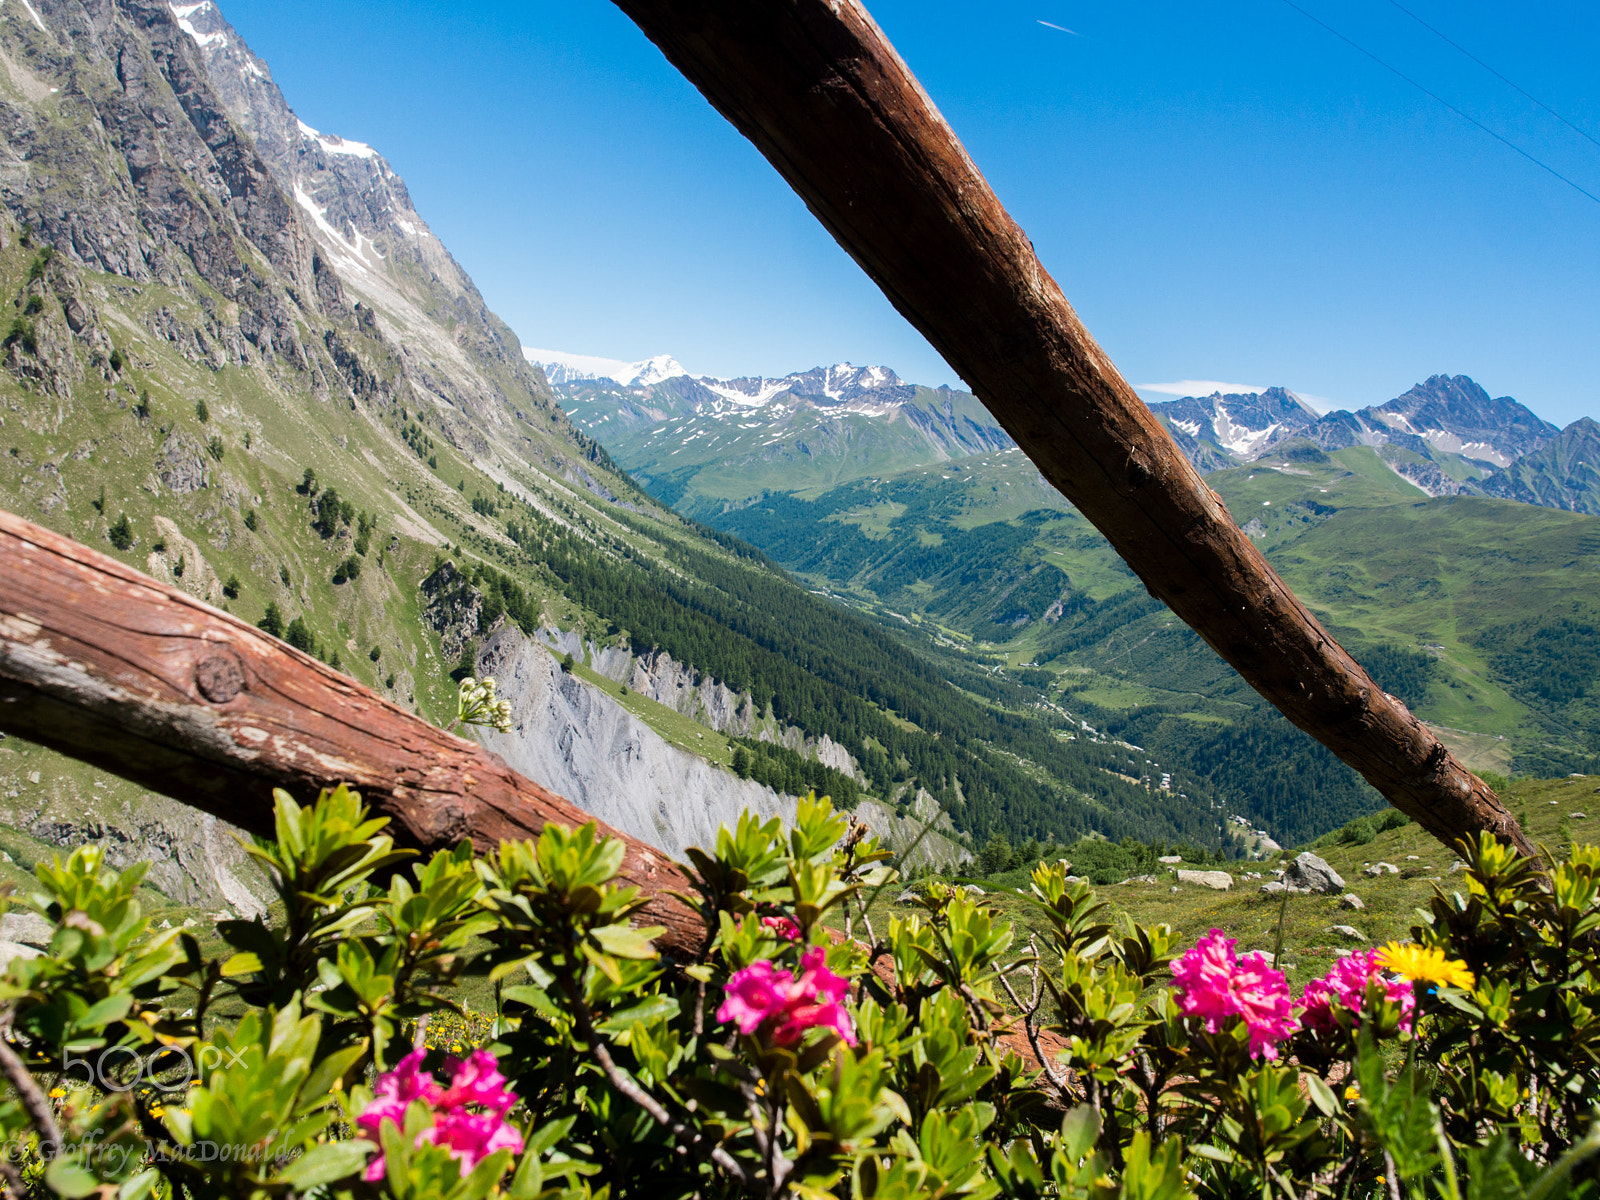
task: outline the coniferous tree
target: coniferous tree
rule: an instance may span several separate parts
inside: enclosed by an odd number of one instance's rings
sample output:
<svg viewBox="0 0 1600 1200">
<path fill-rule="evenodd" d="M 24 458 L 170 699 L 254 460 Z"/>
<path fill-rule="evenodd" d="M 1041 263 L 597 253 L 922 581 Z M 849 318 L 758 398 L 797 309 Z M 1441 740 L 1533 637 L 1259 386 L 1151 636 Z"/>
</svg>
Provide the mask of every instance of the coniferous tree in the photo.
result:
<svg viewBox="0 0 1600 1200">
<path fill-rule="evenodd" d="M 265 615 L 258 624 L 258 628 L 276 638 L 283 639 L 285 632 L 285 625 L 278 607 L 275 602 L 269 602 L 266 607 Z"/>
</svg>

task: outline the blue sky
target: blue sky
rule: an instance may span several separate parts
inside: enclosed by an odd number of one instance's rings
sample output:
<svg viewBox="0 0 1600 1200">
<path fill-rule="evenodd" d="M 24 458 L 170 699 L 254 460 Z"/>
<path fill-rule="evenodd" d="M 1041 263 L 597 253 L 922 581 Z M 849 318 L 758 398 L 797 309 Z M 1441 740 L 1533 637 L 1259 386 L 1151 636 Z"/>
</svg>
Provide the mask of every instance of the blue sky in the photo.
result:
<svg viewBox="0 0 1600 1200">
<path fill-rule="evenodd" d="M 1093 5 L 1074 0 L 877 0 L 868 6 L 921 79 L 1095 335 L 1134 384 L 1197 380 L 1292 387 L 1323 407 L 1380 403 L 1434 372 L 1464 373 L 1561 424 L 1600 412 L 1600 207 L 1277 0 L 1198 5 L 1155 0 Z M 886 302 L 753 149 L 724 122 L 617 10 L 600 0 L 466 5 L 407 0 L 375 8 L 350 1 L 220 0 L 224 14 L 270 66 L 293 108 L 313 127 L 373 144 L 408 182 L 416 206 L 526 344 L 632 360 L 670 352 L 695 374 L 779 374 L 828 362 L 882 363 L 921 383 L 960 381 Z M 1431 35 L 1390 0 L 1294 1 L 1589 191 L 1600 196 L 1600 148 Z M 1600 4 L 1405 1 L 1407 7 L 1596 138 L 1600 138 Z"/>
</svg>

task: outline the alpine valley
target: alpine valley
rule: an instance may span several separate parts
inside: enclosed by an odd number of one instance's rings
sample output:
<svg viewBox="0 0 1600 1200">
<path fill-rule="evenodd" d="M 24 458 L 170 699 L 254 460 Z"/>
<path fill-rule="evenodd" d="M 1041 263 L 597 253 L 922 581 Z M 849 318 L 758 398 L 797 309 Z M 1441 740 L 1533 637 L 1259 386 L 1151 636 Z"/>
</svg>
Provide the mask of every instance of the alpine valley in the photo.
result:
<svg viewBox="0 0 1600 1200">
<path fill-rule="evenodd" d="M 757 547 L 814 589 L 873 618 L 954 682 L 998 701 L 1007 683 L 1025 689 L 1042 720 L 1125 744 L 1130 776 L 1159 769 L 1287 842 L 1304 840 L 1371 802 L 1363 784 L 1280 718 L 1137 581 L 1093 528 L 1039 476 L 973 395 L 905 384 L 885 367 L 832 366 L 776 379 L 693 379 L 669 357 L 629 365 L 528 351 L 556 374 L 562 405 L 658 500 Z M 1375 407 L 1318 414 L 1288 390 L 1183 398 L 1150 406 L 1280 572 L 1347 647 L 1475 768 L 1497 774 L 1560 775 L 1599 767 L 1600 714 L 1592 684 L 1600 657 L 1600 611 L 1593 594 L 1600 553 L 1600 429 L 1587 417 L 1560 431 L 1510 397 L 1492 398 L 1469 377 L 1438 375 Z M 988 675 L 989 692 L 970 683 L 974 667 Z"/>
<path fill-rule="evenodd" d="M 11 0 L 0 7 L 0 292 L 12 305 L 0 342 L 0 505 L 134 564 L 162 584 L 227 608 L 436 722 L 453 716 L 456 679 L 491 673 L 515 711 L 513 731 L 483 736 L 510 764 L 611 822 L 676 854 L 743 810 L 787 813 L 806 790 L 831 793 L 922 864 L 955 864 L 993 836 L 1063 844 L 1090 835 L 1242 852 L 1235 829 L 1273 819 L 1273 798 L 1219 779 L 1201 756 L 1162 758 L 1106 724 L 1122 715 L 1088 696 L 1123 683 L 1114 663 L 1066 697 L 1054 669 L 1015 670 L 1041 632 L 1087 631 L 1125 597 L 1126 573 L 1035 479 L 971 396 L 907 386 L 882 371 L 712 385 L 687 380 L 672 364 L 603 385 L 564 370 L 560 397 L 434 234 L 380 151 L 300 122 L 271 76 L 210 0 Z M 148 861 L 147 906 L 207 926 L 206 912 L 260 913 L 265 882 L 224 824 L 15 737 L 0 742 L 0 882 L 27 886 L 27 870 L 62 846 L 99 843 L 113 866 Z M 905 578 L 902 623 L 844 559 L 901 543 L 933 556 Z M 1323 778 L 1327 811 L 1285 829 L 1327 829 L 1377 801 L 1302 744 Z M 831 573 L 775 541 L 784 504 L 806 505 L 839 561 Z M 766 412 L 798 390 L 835 399 L 839 412 L 792 411 L 807 451 L 733 418 Z M 959 567 L 944 566 L 974 521 L 1009 531 L 1015 562 L 990 546 Z M 714 512 L 724 525 L 739 513 L 811 587 L 745 540 L 697 520 Z M 652 435 L 661 451 L 642 488 L 585 425 L 639 465 Z M 1234 729 L 1213 713 L 1247 710 L 1220 682 L 1195 728 Z M 1056 619 L 992 623 L 989 613 L 1051 608 Z M 855 603 L 841 603 L 815 582 L 836 577 Z M 1047 538 L 1081 544 L 1057 566 Z M 918 518 L 914 503 L 968 507 Z M 702 448 L 686 422 L 724 439 Z M 962 463 L 946 483 L 932 464 Z"/>
</svg>

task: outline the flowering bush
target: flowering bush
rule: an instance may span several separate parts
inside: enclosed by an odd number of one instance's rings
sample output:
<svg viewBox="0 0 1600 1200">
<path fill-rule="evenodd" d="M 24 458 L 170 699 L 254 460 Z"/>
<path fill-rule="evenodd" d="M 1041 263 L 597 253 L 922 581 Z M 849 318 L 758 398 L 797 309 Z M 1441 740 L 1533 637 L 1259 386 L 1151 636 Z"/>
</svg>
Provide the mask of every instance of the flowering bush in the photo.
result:
<svg viewBox="0 0 1600 1200">
<path fill-rule="evenodd" d="M 1408 942 L 1351 955 L 1295 998 L 1279 972 L 1214 930 L 1181 954 L 1166 926 L 1112 928 L 1092 891 L 1052 865 L 1034 871 L 1031 894 L 1050 936 L 1025 944 L 974 895 L 933 883 L 914 908 L 874 926 L 868 896 L 894 879 L 886 851 L 824 801 L 802 803 L 793 829 L 747 816 L 689 859 L 684 899 L 700 917 L 699 943 L 668 959 L 636 921 L 643 898 L 615 881 L 623 850 L 588 826 L 501 845 L 477 861 L 467 846 L 412 864 L 343 787 L 305 808 L 279 794 L 276 844 L 251 849 L 274 877 L 283 909 L 272 922 L 223 922 L 229 956 L 209 958 L 185 931 L 152 929 L 135 899 L 143 868 L 110 872 L 92 848 L 40 868 L 32 904 L 56 929 L 48 954 L 12 962 L 0 985 L 0 1069 L 12 1085 L 0 1116 L 12 1152 L 0 1165 L 11 1195 L 367 1198 L 573 1200 L 714 1197 L 988 1200 L 1215 1197 L 1414 1197 L 1501 1200 L 1596 1194 L 1600 1088 L 1600 850 L 1582 846 L 1545 874 L 1488 838 L 1464 846 L 1464 892 L 1436 895 Z M 463 1031 L 485 1021 L 487 1045 L 451 1055 L 429 1046 L 429 1027 Z M 460 982 L 484 976 L 497 998 L 489 1018 L 460 1010 Z"/>
</svg>

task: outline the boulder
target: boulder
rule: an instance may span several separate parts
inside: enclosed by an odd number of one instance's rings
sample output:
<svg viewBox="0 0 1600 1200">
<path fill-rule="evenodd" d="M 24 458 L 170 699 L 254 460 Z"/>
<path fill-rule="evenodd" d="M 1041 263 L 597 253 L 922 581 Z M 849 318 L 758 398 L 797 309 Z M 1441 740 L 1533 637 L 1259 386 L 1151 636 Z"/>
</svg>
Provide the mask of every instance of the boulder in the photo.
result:
<svg viewBox="0 0 1600 1200">
<path fill-rule="evenodd" d="M 36 913 L 25 911 L 11 911 L 0 917 L 0 941 L 16 943 L 42 950 L 48 948 L 55 931 L 54 926 Z"/>
<path fill-rule="evenodd" d="M 1340 924 L 1328 927 L 1327 931 L 1339 937 L 1352 941 L 1365 942 L 1369 939 L 1355 927 Z"/>
<path fill-rule="evenodd" d="M 1170 865 L 1175 865 L 1182 862 L 1181 856 L 1176 855 L 1159 856 L 1158 861 L 1163 864 Z"/>
<path fill-rule="evenodd" d="M 1389 863 L 1380 861 L 1365 868 L 1363 873 L 1376 878 L 1385 874 L 1399 874 L 1398 868 Z"/>
<path fill-rule="evenodd" d="M 917 904 L 920 898 L 914 890 L 908 889 L 900 893 L 896 898 L 895 903 L 899 905 L 910 905 Z"/>
<path fill-rule="evenodd" d="M 1586 813 L 1579 811 L 1574 811 L 1569 814 L 1569 818 L 1575 820 L 1581 820 L 1586 819 Z"/>
<path fill-rule="evenodd" d="M 1231 888 L 1233 881 L 1232 877 L 1227 871 L 1213 870 L 1209 871 L 1179 870 L 1177 876 L 1179 884 L 1194 884 L 1215 890 L 1224 891 Z"/>
<path fill-rule="evenodd" d="M 1344 880 L 1327 862 L 1311 852 L 1307 851 L 1297 856 L 1287 868 L 1284 883 L 1318 893 L 1330 893 L 1343 892 Z"/>
<path fill-rule="evenodd" d="M 6 970 L 12 961 L 18 958 L 30 959 L 39 957 L 43 951 L 38 948 L 10 941 L 0 940 L 0 971 Z"/>
<path fill-rule="evenodd" d="M 1407 855 L 1406 858 L 1407 861 L 1420 861 L 1420 855 Z"/>
<path fill-rule="evenodd" d="M 962 885 L 964 890 L 971 895 L 982 896 L 988 894 L 985 890 L 977 885 L 973 884 Z"/>
<path fill-rule="evenodd" d="M 1347 910 L 1362 911 L 1365 907 L 1364 902 L 1355 893 L 1347 893 L 1341 897 L 1340 903 L 1340 907 Z"/>
</svg>

